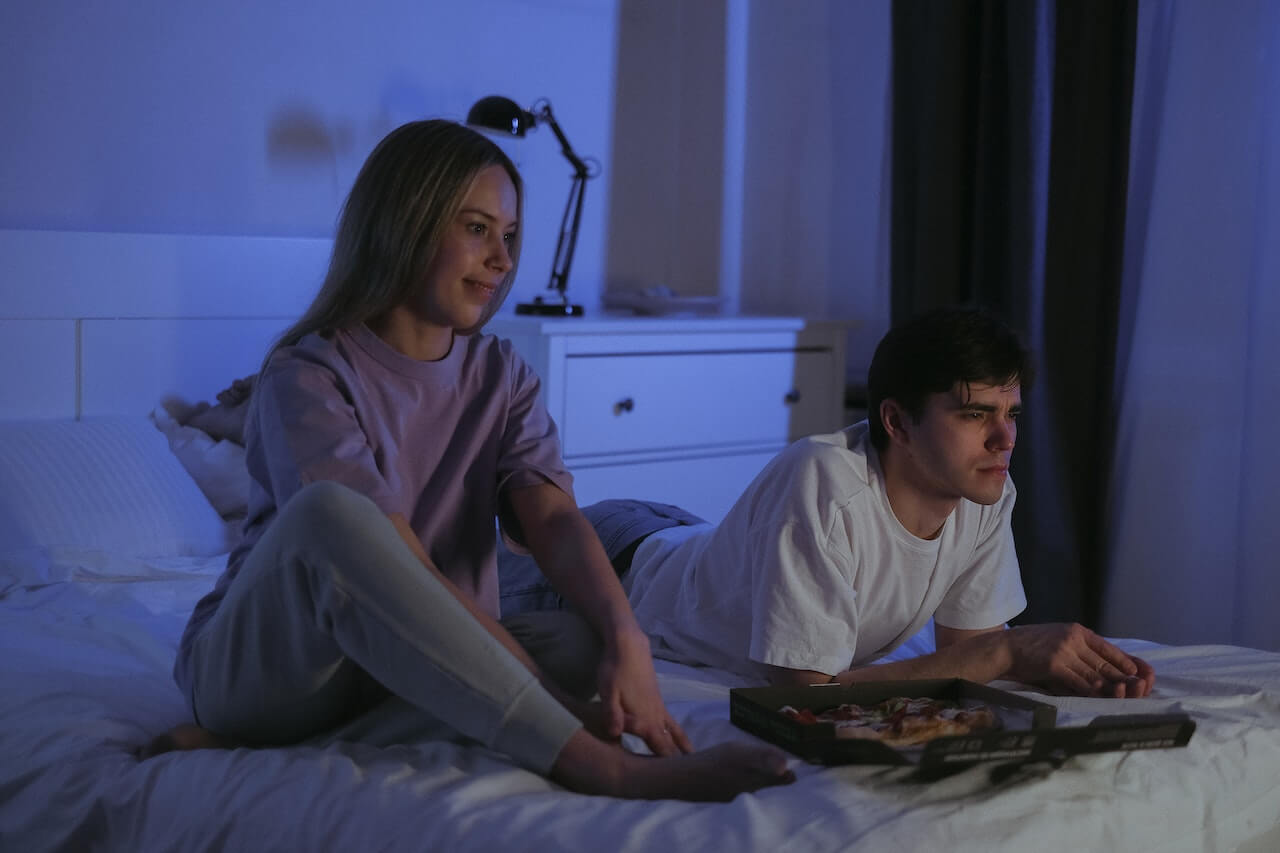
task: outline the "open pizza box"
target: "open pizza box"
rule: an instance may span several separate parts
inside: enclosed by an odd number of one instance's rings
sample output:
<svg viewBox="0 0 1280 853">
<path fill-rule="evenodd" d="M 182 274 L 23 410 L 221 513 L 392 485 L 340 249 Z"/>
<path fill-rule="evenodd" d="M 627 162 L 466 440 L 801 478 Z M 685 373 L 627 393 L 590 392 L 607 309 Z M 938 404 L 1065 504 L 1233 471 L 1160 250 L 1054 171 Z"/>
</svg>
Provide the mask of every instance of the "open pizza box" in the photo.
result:
<svg viewBox="0 0 1280 853">
<path fill-rule="evenodd" d="M 813 763 L 916 765 L 923 771 L 942 772 L 979 762 L 996 760 L 1008 762 L 1047 761 L 1056 763 L 1077 754 L 1186 746 L 1194 730 L 1194 721 L 1182 714 L 1099 716 L 1083 727 L 1057 727 L 1055 706 L 960 678 L 868 682 L 850 687 L 840 686 L 734 688 L 730 692 L 730 716 L 732 723 Z M 1000 729 L 974 734 L 939 737 L 919 746 L 893 747 L 875 740 L 837 738 L 833 723 L 805 724 L 783 715 L 779 709 L 787 705 L 817 713 L 846 702 L 869 706 L 893 697 L 932 698 L 967 706 L 984 705 L 994 711 L 1001 724 Z"/>
</svg>

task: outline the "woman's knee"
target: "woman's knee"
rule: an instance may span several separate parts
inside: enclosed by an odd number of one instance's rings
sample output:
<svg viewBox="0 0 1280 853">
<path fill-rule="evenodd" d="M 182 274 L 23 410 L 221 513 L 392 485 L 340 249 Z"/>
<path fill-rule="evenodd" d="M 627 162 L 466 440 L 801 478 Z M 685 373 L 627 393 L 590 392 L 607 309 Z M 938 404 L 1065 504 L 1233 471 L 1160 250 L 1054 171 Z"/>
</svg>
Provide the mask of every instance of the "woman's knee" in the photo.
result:
<svg viewBox="0 0 1280 853">
<path fill-rule="evenodd" d="M 272 523 L 272 528 L 254 549 L 265 548 L 263 556 L 270 564 L 306 568 L 352 579 L 367 578 L 382 569 L 391 570 L 393 561 L 386 559 L 389 550 L 404 550 L 404 545 L 391 522 L 378 506 L 365 496 L 338 483 L 321 480 L 306 486 L 292 496 Z"/>
<path fill-rule="evenodd" d="M 305 485 L 286 502 L 286 508 L 297 506 L 309 512 L 349 512 L 354 508 L 366 505 L 373 506 L 372 502 L 362 494 L 336 481 L 321 480 Z"/>
<path fill-rule="evenodd" d="M 339 483 L 331 481 L 318 481 L 306 485 L 291 497 L 280 511 L 276 523 L 301 525 L 313 535 L 327 531 L 335 530 L 347 532 L 348 528 L 359 530 L 366 529 L 370 517 L 385 517 L 379 508 L 367 497 Z"/>
</svg>

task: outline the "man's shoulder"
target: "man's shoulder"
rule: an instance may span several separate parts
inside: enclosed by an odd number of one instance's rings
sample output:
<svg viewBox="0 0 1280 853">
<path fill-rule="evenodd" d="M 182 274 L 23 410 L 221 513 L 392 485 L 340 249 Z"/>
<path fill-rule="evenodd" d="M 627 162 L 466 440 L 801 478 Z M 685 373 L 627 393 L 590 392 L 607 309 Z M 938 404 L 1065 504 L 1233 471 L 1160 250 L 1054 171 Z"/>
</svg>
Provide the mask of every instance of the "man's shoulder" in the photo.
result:
<svg viewBox="0 0 1280 853">
<path fill-rule="evenodd" d="M 835 433 L 812 435 L 793 442 L 776 456 L 754 482 L 752 488 L 757 513 L 767 506 L 767 514 L 775 515 L 786 507 L 830 520 L 830 514 L 841 512 L 869 489 L 870 477 L 867 457 L 855 430 L 850 428 Z"/>
<path fill-rule="evenodd" d="M 792 443 L 777 457 L 783 465 L 793 470 L 805 472 L 824 478 L 835 478 L 865 487 L 869 481 L 868 446 L 862 424 L 856 424 L 836 432 L 807 436 Z"/>
</svg>

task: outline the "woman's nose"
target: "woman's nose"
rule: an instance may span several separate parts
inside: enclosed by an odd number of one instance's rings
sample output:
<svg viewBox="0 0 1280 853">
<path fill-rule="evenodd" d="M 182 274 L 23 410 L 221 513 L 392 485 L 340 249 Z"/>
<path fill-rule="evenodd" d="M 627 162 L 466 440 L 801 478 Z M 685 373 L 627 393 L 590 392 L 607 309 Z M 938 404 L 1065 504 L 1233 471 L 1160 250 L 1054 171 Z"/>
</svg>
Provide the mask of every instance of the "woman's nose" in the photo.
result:
<svg viewBox="0 0 1280 853">
<path fill-rule="evenodd" d="M 504 273 L 510 270 L 512 266 L 512 262 L 509 245 L 505 238 L 500 237 L 492 251 L 490 259 L 490 264 L 498 270 Z"/>
</svg>

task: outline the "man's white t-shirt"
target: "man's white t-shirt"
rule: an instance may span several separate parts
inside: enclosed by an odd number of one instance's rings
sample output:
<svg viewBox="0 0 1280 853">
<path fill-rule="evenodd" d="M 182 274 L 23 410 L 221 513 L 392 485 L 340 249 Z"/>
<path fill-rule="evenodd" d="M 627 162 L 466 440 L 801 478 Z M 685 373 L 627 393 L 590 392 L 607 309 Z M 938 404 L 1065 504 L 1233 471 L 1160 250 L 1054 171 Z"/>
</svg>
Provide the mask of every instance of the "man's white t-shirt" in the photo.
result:
<svg viewBox="0 0 1280 853">
<path fill-rule="evenodd" d="M 934 540 L 919 539 L 904 528 L 890 508 L 877 455 L 863 421 L 837 433 L 804 438 L 785 449 L 754 479 L 720 524 L 669 528 L 649 536 L 639 545 L 624 581 L 633 610 L 659 657 L 756 676 L 767 676 L 766 665 L 832 674 L 876 660 L 912 637 L 930 620 L 955 629 L 983 629 L 1004 624 L 1026 607 L 1013 541 L 1010 517 L 1016 493 L 1010 480 L 998 502 L 988 507 L 962 499 Z"/>
</svg>

